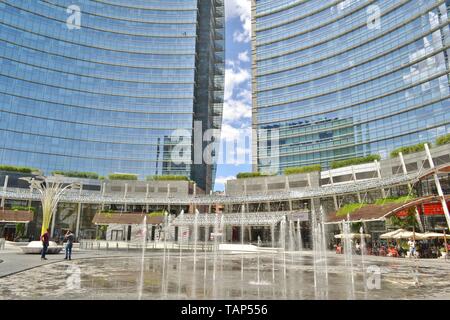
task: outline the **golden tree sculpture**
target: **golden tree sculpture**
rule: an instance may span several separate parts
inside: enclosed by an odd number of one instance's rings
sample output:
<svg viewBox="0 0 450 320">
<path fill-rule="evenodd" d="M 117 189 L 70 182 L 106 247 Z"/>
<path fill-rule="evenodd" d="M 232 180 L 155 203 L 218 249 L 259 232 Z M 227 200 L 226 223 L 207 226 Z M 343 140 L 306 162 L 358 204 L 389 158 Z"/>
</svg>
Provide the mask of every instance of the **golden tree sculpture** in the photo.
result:
<svg viewBox="0 0 450 320">
<path fill-rule="evenodd" d="M 53 216 L 56 212 L 57 206 L 59 202 L 62 197 L 68 190 L 79 189 L 81 188 L 81 184 L 76 182 L 74 183 L 63 183 L 58 177 L 54 177 L 51 181 L 47 178 L 40 176 L 32 178 L 20 178 L 30 183 L 30 188 L 33 190 L 37 190 L 40 194 L 40 198 L 42 205 L 43 217 L 43 221 L 41 229 L 41 235 L 43 235 L 49 227 Z"/>
</svg>

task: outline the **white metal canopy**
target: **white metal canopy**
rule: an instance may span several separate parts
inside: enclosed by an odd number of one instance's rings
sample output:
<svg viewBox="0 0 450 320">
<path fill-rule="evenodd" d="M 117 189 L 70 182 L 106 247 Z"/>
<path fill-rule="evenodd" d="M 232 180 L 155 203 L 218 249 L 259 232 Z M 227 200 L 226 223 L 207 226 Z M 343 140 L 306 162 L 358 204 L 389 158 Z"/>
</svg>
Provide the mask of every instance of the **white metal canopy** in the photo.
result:
<svg viewBox="0 0 450 320">
<path fill-rule="evenodd" d="M 196 214 L 186 214 L 180 215 L 173 220 L 170 224 L 177 226 L 194 226 L 196 222 L 198 226 L 228 225 L 233 225 L 238 226 L 242 225 L 247 226 L 268 226 L 276 224 L 283 220 L 288 212 L 269 212 L 249 213 L 244 213 L 214 214 L 213 213 L 205 214 L 205 213 L 194 215 Z"/>
<path fill-rule="evenodd" d="M 84 190 L 74 191 L 69 191 L 61 197 L 61 202 L 73 203 L 100 204 L 104 203 L 115 204 L 171 204 L 175 205 L 180 204 L 187 204 L 210 205 L 220 203 L 225 204 L 289 200 L 292 199 L 302 199 L 321 198 L 344 194 L 349 194 L 383 188 L 387 188 L 413 182 L 420 178 L 421 173 L 413 173 L 413 174 L 393 176 L 381 180 L 377 179 L 352 183 L 353 184 L 303 188 L 303 190 L 295 191 L 294 190 L 282 192 L 253 195 L 232 196 L 212 195 L 184 196 L 179 197 L 173 196 L 148 197 L 135 195 L 119 196 L 115 194 L 103 194 L 97 191 L 88 191 Z M 7 188 L 0 191 L 0 197 L 9 199 L 26 200 L 39 200 L 39 195 L 36 190 L 32 190 L 16 188 Z"/>
</svg>

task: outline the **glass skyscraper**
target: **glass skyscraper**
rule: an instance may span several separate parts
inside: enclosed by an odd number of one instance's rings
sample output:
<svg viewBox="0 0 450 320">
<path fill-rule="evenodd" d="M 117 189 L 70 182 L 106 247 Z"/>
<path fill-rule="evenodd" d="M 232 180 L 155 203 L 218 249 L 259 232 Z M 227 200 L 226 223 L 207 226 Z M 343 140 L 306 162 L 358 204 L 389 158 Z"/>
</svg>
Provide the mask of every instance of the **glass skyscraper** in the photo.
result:
<svg viewBox="0 0 450 320">
<path fill-rule="evenodd" d="M 176 164 L 171 156 L 175 143 L 180 142 L 171 136 L 175 129 L 186 129 L 189 133 L 182 142 L 188 146 L 182 158 L 192 157 L 194 121 L 202 121 L 202 131 L 212 128 L 220 129 L 222 116 L 224 64 L 224 5 L 222 0 L 35 0 L 5 0 L 0 3 L 0 164 L 36 167 L 47 174 L 54 170 L 86 171 L 106 175 L 110 173 L 132 173 L 140 176 L 170 174 L 188 176 L 207 192 L 211 188 L 215 173 L 214 165 Z"/>
<path fill-rule="evenodd" d="M 252 0 L 253 21 L 253 127 L 258 130 L 258 139 L 254 139 L 253 154 L 258 155 L 253 168 L 263 171 L 279 159 L 278 172 L 287 167 L 320 164 L 327 169 L 332 161 L 376 153 L 387 158 L 391 150 L 398 147 L 427 141 L 434 142 L 435 137 L 450 132 L 449 70 L 450 38 L 448 17 L 450 6 L 450 0 L 344 0 Z M 273 146 L 265 141 L 274 135 L 275 130 L 279 136 L 279 156 L 272 152 Z"/>
</svg>

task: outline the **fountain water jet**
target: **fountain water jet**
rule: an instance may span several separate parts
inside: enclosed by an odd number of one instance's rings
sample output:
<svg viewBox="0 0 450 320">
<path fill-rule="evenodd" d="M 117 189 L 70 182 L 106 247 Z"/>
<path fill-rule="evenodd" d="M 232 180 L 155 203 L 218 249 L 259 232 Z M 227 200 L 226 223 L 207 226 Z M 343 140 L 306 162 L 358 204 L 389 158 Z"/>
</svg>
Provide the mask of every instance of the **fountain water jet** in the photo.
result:
<svg viewBox="0 0 450 320">
<path fill-rule="evenodd" d="M 328 295 L 328 280 L 327 257 L 326 247 L 325 226 L 323 222 L 324 218 L 324 212 L 322 206 L 320 208 L 319 215 L 317 213 L 313 204 L 312 203 L 311 210 L 312 215 L 311 220 L 311 227 L 313 246 L 313 255 L 314 277 L 314 281 L 315 295 L 316 299 L 325 299 Z"/>
<path fill-rule="evenodd" d="M 147 242 L 146 244 L 147 238 L 147 217 L 145 214 L 143 221 L 141 230 L 143 239 L 142 240 L 142 246 L 141 263 L 141 267 L 140 265 L 141 270 L 140 273 L 139 286 L 138 293 L 139 291 L 138 300 L 142 300 L 142 295 L 144 284 L 144 263 L 145 253 Z"/>
<path fill-rule="evenodd" d="M 286 249 L 285 251 L 286 243 L 286 216 L 284 216 L 280 224 L 280 235 L 279 240 L 282 251 L 283 271 L 283 291 L 285 298 L 286 296 L 286 281 L 287 277 L 286 256 Z"/>
<path fill-rule="evenodd" d="M 260 251 L 259 249 L 261 245 L 261 240 L 260 236 L 258 236 L 257 241 L 258 246 L 258 250 L 256 251 L 257 259 L 257 268 L 256 281 L 250 281 L 250 284 L 255 285 L 261 286 L 262 285 L 270 285 L 271 283 L 267 281 L 262 281 L 261 278 L 261 265 L 260 261 L 261 259 L 260 255 Z"/>
<path fill-rule="evenodd" d="M 298 247 L 298 251 L 303 251 L 303 244 L 301 230 L 301 226 L 299 218 L 297 221 L 297 231 Z"/>
<path fill-rule="evenodd" d="M 194 296 L 195 296 L 196 288 L 196 271 L 197 255 L 197 251 L 198 231 L 198 216 L 199 212 L 196 208 L 195 210 L 194 221 L 194 228 L 193 232 L 194 242 L 194 248 L 193 267 L 193 272 L 192 291 Z"/>
<path fill-rule="evenodd" d="M 166 210 L 164 213 L 165 216 L 164 221 L 164 229 L 163 233 L 164 237 L 163 256 L 162 277 L 161 282 L 162 280 L 162 295 L 165 296 L 166 294 L 166 285 L 165 281 L 166 277 L 166 262 L 167 242 L 167 231 L 169 223 L 168 217 L 168 213 Z"/>
<path fill-rule="evenodd" d="M 289 251 L 294 251 L 294 238 L 293 233 L 294 235 L 293 226 L 293 222 L 291 219 L 289 222 L 289 248 L 288 246 Z"/>
<path fill-rule="evenodd" d="M 360 232 L 360 238 L 361 258 L 361 268 L 363 275 L 364 290 L 365 294 L 365 298 L 367 299 L 367 286 L 366 281 L 365 262 L 364 258 L 366 247 L 365 240 L 365 236 L 363 227 L 361 225 Z"/>
<path fill-rule="evenodd" d="M 180 231 L 178 232 L 182 235 L 180 236 L 179 234 L 179 239 L 178 243 L 179 247 L 179 255 L 178 274 L 178 295 L 181 295 L 181 274 L 182 258 L 182 254 L 183 236 L 183 229 L 181 229 L 185 227 L 180 227 Z M 184 217 L 184 210 L 181 210 L 180 215 L 182 217 Z"/>
<path fill-rule="evenodd" d="M 348 281 L 347 281 L 349 286 L 348 291 L 348 298 L 352 300 L 354 299 L 355 295 L 354 272 L 353 268 L 352 247 L 352 241 L 350 237 L 351 230 L 350 229 L 350 222 L 343 220 L 342 224 L 343 230 L 344 251 L 345 265 L 348 271 L 347 273 Z"/>
<path fill-rule="evenodd" d="M 244 214 L 245 208 L 244 203 L 241 208 L 241 229 L 241 244 L 243 248 L 244 242 Z M 241 280 L 243 283 L 244 275 L 244 255 L 242 252 L 241 257 Z"/>
<path fill-rule="evenodd" d="M 213 294 L 215 297 L 216 293 L 216 279 L 217 259 L 218 245 L 219 225 L 219 218 L 218 213 L 215 213 L 214 232 L 214 238 L 213 257 L 213 281 L 212 286 L 213 284 Z"/>
</svg>

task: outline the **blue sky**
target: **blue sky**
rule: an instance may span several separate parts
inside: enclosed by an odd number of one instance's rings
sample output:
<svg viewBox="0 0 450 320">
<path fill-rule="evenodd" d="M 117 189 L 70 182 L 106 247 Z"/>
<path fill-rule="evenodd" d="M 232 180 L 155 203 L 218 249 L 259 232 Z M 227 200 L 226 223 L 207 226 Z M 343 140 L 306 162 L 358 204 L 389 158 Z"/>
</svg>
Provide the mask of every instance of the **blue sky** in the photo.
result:
<svg viewBox="0 0 450 320">
<path fill-rule="evenodd" d="M 226 16 L 226 49 L 225 94 L 222 128 L 222 144 L 241 138 L 245 135 L 250 136 L 251 122 L 251 56 L 250 29 L 251 25 L 250 12 L 250 0 L 225 0 Z M 251 141 L 247 138 L 244 145 L 235 149 L 237 154 L 225 148 L 220 156 L 221 158 L 225 153 L 227 161 L 223 164 L 218 164 L 215 187 L 215 190 L 220 191 L 224 189 L 224 182 L 229 179 L 233 178 L 237 173 L 242 172 L 251 171 Z M 229 163 L 230 158 L 235 159 L 234 163 Z"/>
</svg>

